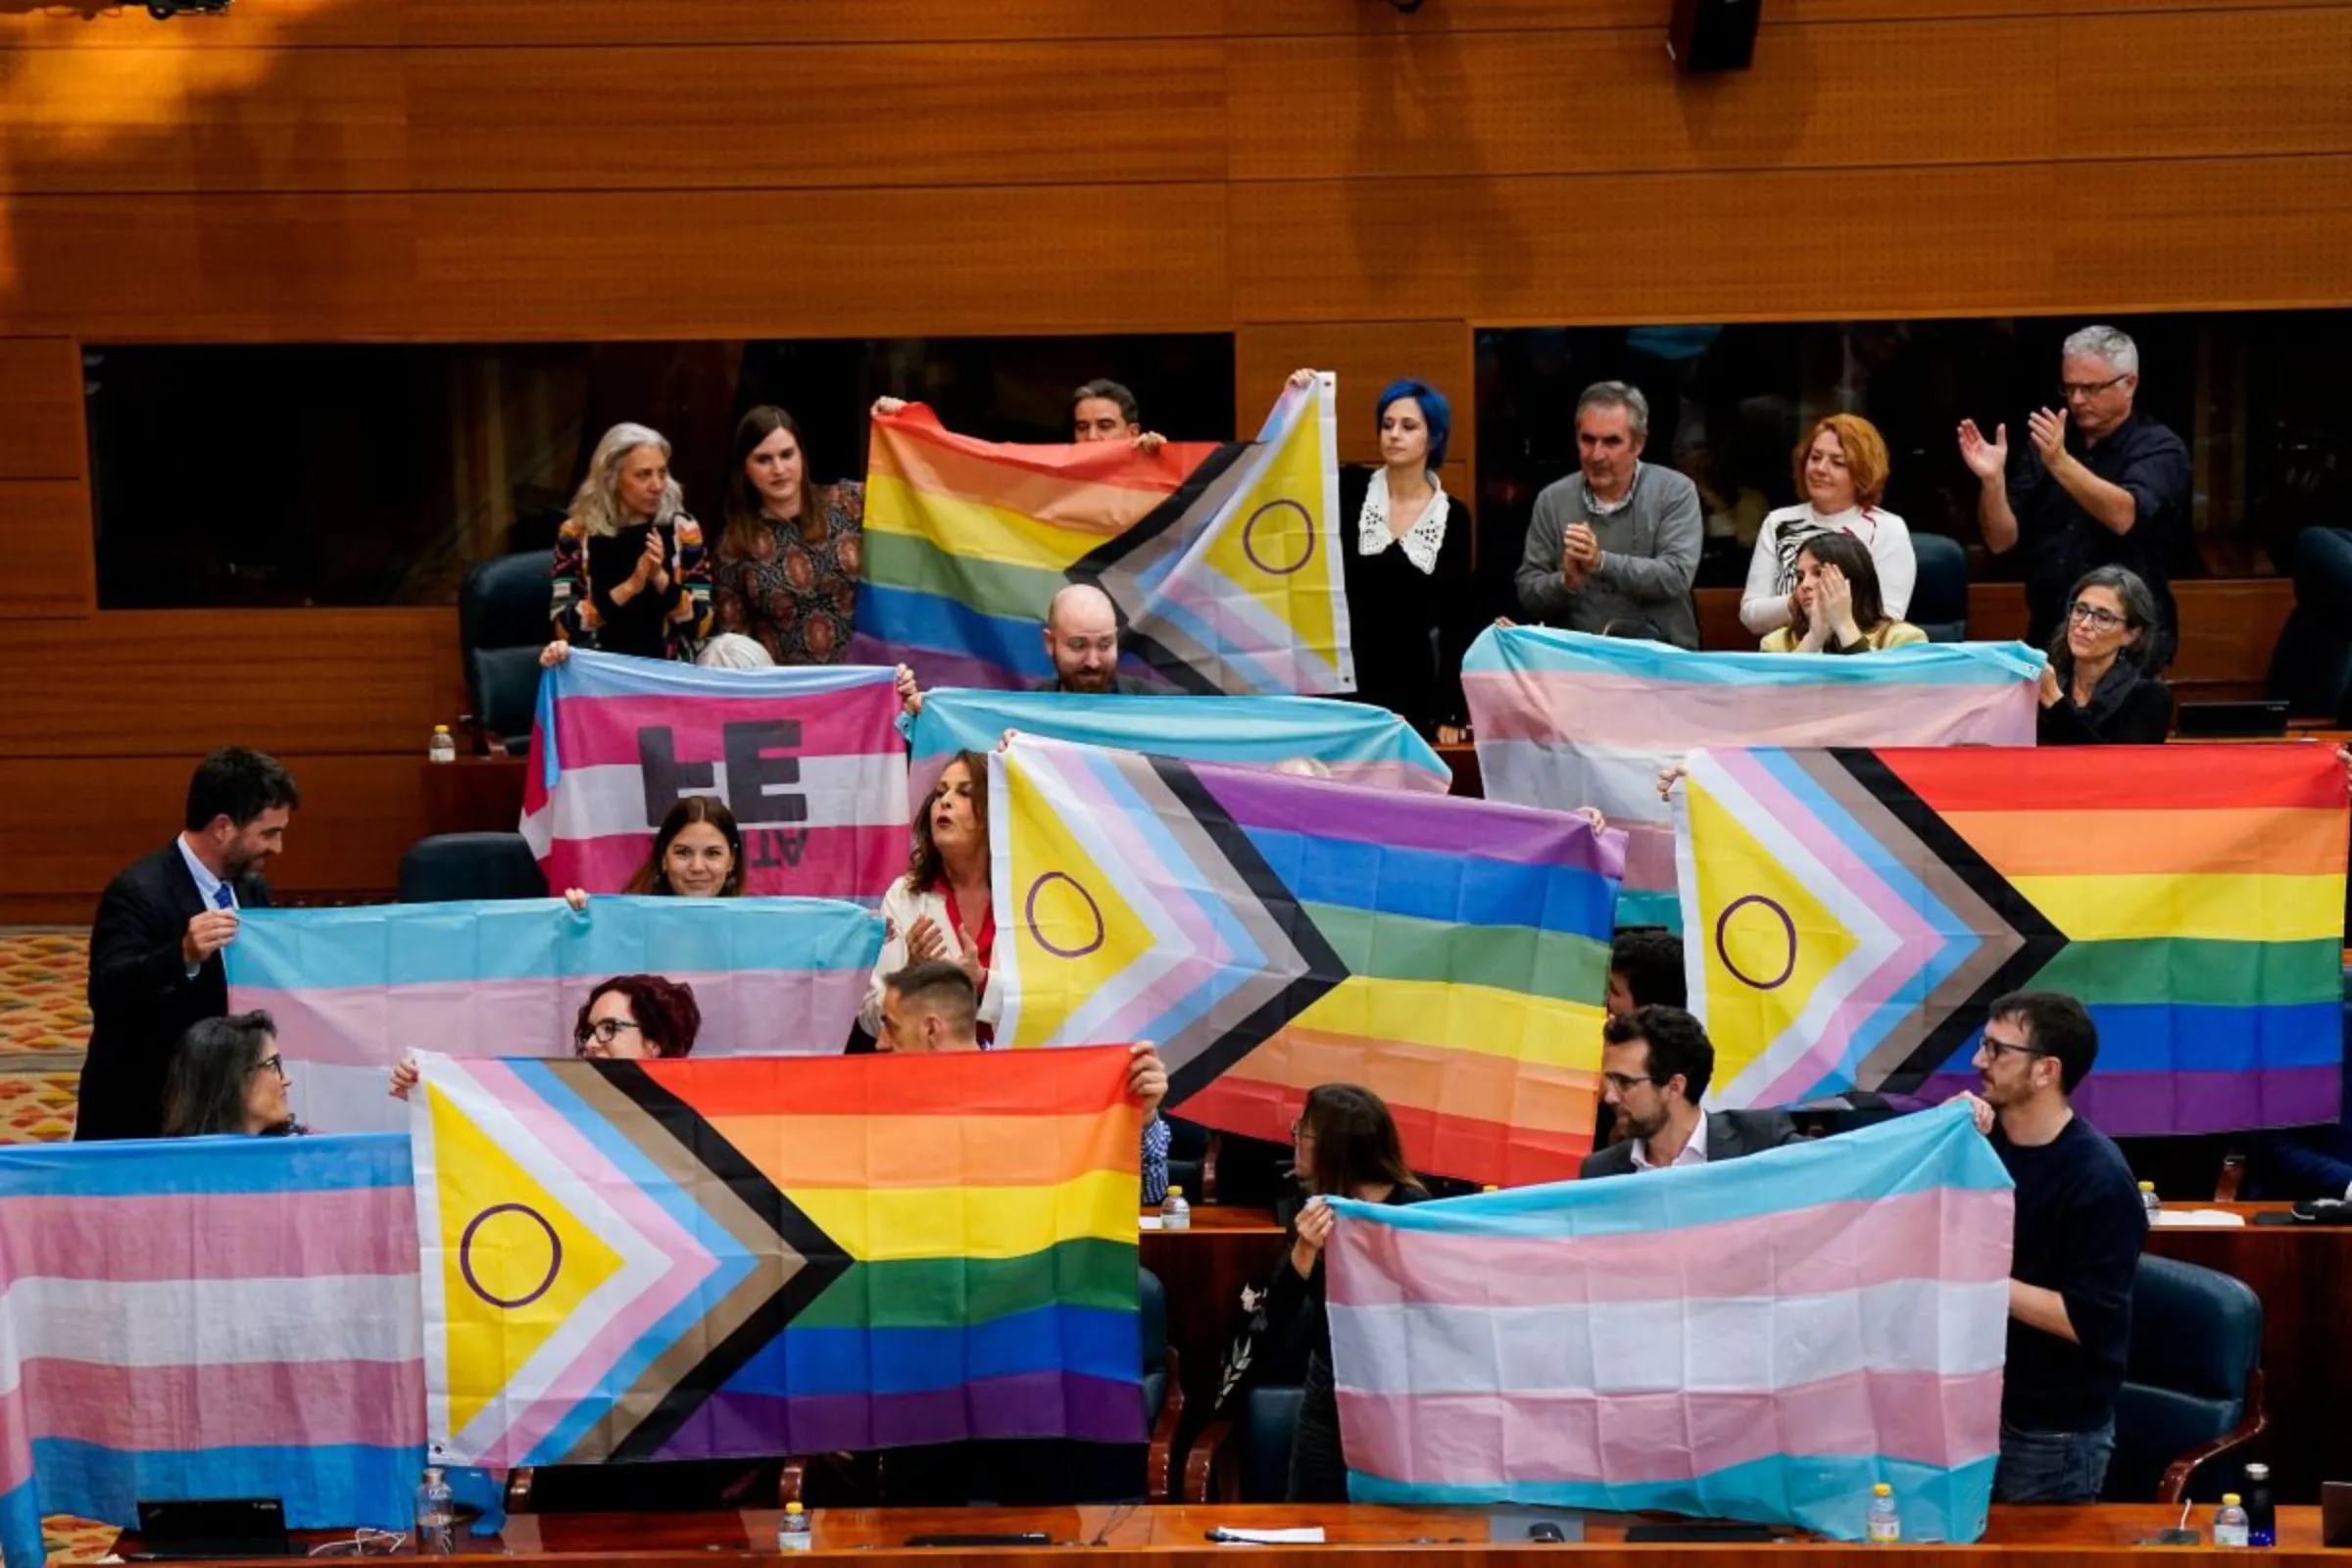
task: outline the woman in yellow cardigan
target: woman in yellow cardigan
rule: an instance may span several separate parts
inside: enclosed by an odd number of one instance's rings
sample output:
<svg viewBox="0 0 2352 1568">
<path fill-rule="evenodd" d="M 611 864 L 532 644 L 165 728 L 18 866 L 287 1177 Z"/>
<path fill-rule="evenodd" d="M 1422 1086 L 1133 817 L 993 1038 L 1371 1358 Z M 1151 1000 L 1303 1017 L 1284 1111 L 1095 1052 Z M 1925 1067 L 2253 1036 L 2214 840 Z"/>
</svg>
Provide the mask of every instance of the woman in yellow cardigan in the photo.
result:
<svg viewBox="0 0 2352 1568">
<path fill-rule="evenodd" d="M 1798 553 L 1790 600 L 1790 625 L 1772 632 L 1760 645 L 1765 653 L 1859 654 L 1928 641 L 1920 628 L 1886 613 L 1876 567 L 1868 549 L 1851 535 L 1827 532 L 1807 541 Z"/>
</svg>

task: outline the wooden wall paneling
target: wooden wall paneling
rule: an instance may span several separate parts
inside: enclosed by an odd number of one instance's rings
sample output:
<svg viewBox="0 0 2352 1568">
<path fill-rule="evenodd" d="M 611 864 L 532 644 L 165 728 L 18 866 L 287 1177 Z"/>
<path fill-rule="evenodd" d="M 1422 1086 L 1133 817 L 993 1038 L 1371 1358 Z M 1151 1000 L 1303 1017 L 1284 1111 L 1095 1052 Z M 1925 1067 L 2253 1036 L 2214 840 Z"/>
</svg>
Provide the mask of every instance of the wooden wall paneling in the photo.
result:
<svg viewBox="0 0 2352 1568">
<path fill-rule="evenodd" d="M 1235 314 L 1251 320 L 1338 321 L 1379 315 L 1379 303 L 1402 299 L 1460 313 L 1479 324 L 1694 321 L 1904 314 L 1933 299 L 1936 315 L 2035 309 L 2052 296 L 2049 225 L 2005 221 L 2005 215 L 2049 212 L 2057 177 L 2044 165 L 1913 170 L 1897 180 L 1878 171 L 1677 173 L 1235 184 L 1232 194 Z"/>
<path fill-rule="evenodd" d="M 642 0 L 572 0 L 554 6 L 544 0 L 398 0 L 404 38 L 411 44 L 450 45 L 817 44 L 1213 38 L 1226 32 L 1228 11 L 1245 12 L 1257 0 L 1133 0 L 1121 5 L 1089 0 L 834 0 L 778 5 L 772 0 L 699 0 L 693 4 L 647 4 Z"/>
<path fill-rule="evenodd" d="M 416 296 L 416 216 L 406 195 L 22 195 L 0 204 L 0 332 L 63 332 L 87 343 L 202 341 L 346 340 L 430 336 Z M 554 262 L 545 256 L 531 292 L 551 291 Z M 473 318 L 490 323 L 503 315 L 496 300 L 480 304 Z"/>
<path fill-rule="evenodd" d="M 391 48 L 165 48 L 29 49 L 0 55 L 9 78 L 0 107 L 0 189 L 59 192 L 363 190 L 404 189 L 408 186 L 406 76 L 408 57 Z"/>
<path fill-rule="evenodd" d="M 95 576 L 92 521 L 86 482 L 76 479 L 0 479 L 0 548 L 15 564 L 7 594 L 0 596 L 0 617 L 23 620 L 88 615 L 95 606 Z M 7 684 L 7 708 L 17 709 L 32 697 L 20 689 L 5 660 L 0 662 L 0 680 Z M 54 627 L 30 630 L 33 637 L 55 635 Z M 0 717 L 0 730 L 10 726 Z"/>
<path fill-rule="evenodd" d="M 1994 163 L 2050 156 L 2058 23 L 2041 17 L 1987 21 L 1772 27 L 1759 43 L 1755 70 L 1683 80 L 1660 45 L 1662 27 L 1389 36 L 1377 33 L 1232 43 L 1234 169 L 1236 179 L 1331 178 L 1430 174 L 1470 179 L 1511 174 Z M 1780 226 L 1804 226 L 1809 204 L 1801 199 Z M 1729 230 L 1722 241 L 1736 250 L 1749 241 Z"/>
<path fill-rule="evenodd" d="M 0 671 L 6 671 L 9 700 L 0 706 L 0 756 L 26 759 L 170 757 L 184 768 L 217 745 L 245 744 L 284 755 L 371 752 L 421 757 L 433 724 L 454 721 L 465 702 L 455 608 L 395 610 L 110 612 L 74 626 L 0 624 Z"/>
<path fill-rule="evenodd" d="M 2064 157 L 2134 159 L 2155 151 L 2169 157 L 2352 150 L 2352 96 L 2344 91 L 2347 71 L 2352 69 L 2352 6 L 2327 9 L 2209 11 L 2066 18 L 2058 26 L 2058 149 Z"/>
<path fill-rule="evenodd" d="M 664 49 L 657 57 L 613 47 L 442 49 L 410 53 L 415 184 L 428 190 L 728 187 L 760 191 L 745 201 L 788 209 L 794 200 L 773 191 L 820 186 L 984 185 L 1223 179 L 1226 170 L 1223 46 L 1204 41 L 1051 42 L 795 47 L 740 45 Z"/>
<path fill-rule="evenodd" d="M 1339 376 L 1338 450 L 1342 463 L 1368 464 L 1379 462 L 1374 407 L 1375 396 L 1389 381 L 1407 374 L 1425 380 L 1448 397 L 1454 431 L 1448 463 L 1449 489 L 1470 493 L 1451 476 L 1466 466 L 1475 426 L 1472 330 L 1465 320 L 1380 320 L 1335 323 L 1246 325 L 1235 333 L 1236 404 L 1240 437 L 1253 435 L 1263 412 L 1291 370 L 1305 367 L 1334 371 Z"/>
<path fill-rule="evenodd" d="M 582 233 L 578 196 L 533 194 L 416 197 L 417 321 L 426 333 L 460 338 L 1000 334 L 1226 330 L 1231 318 L 1226 253 L 1226 187 L 1213 182 L 1125 186 L 978 187 L 777 193 L 650 193 L 629 198 L 630 224 Z"/>
<path fill-rule="evenodd" d="M 86 920 L 113 874 L 180 831 L 188 781 L 197 757 L 155 756 L 130 758 L 0 760 L 0 797 L 23 802 L 72 803 L 72 811 L 21 810 L 0 815 L 0 863 L 9 867 L 0 919 L 45 912 L 47 918 Z M 264 872 L 280 893 L 324 891 L 388 894 L 395 885 L 399 856 L 425 831 L 418 772 L 423 764 L 421 737 L 413 756 L 281 754 L 303 796 L 282 853 Z"/>
<path fill-rule="evenodd" d="M 2049 301 L 2050 308 L 2121 314 L 2143 311 L 2341 305 L 2352 301 L 2352 156 L 2316 156 L 2233 159 L 2135 160 L 2060 173 L 2048 214 L 2055 241 L 2054 272 L 2064 285 Z"/>
<path fill-rule="evenodd" d="M 83 420 L 83 381 L 79 346 L 69 338 L 0 339 L 0 479 L 76 479 L 85 473 L 87 459 Z"/>
</svg>

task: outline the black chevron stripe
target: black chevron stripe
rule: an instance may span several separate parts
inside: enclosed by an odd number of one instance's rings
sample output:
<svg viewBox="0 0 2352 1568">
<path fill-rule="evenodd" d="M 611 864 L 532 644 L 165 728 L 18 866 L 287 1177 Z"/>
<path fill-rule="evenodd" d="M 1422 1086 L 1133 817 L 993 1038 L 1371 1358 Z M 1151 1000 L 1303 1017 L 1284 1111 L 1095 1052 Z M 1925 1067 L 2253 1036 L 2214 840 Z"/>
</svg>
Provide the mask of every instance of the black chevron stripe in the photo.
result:
<svg viewBox="0 0 2352 1568">
<path fill-rule="evenodd" d="M 1942 1067 L 1984 1023 L 1988 1004 L 2003 994 L 2026 988 L 2070 941 L 2028 898 L 1994 868 L 1872 750 L 1833 749 L 1828 754 L 2018 934 L 2024 945 L 1946 1016 L 1878 1088 L 1888 1094 L 1910 1094 Z"/>
<path fill-rule="evenodd" d="M 653 1459 L 702 1404 L 780 1334 L 790 1322 L 853 1265 L 846 1251 L 751 1163 L 695 1109 L 661 1086 L 638 1063 L 606 1061 L 594 1065 L 616 1088 L 774 1231 L 775 1235 L 803 1258 L 802 1265 L 731 1334 L 715 1346 L 662 1396 L 659 1404 L 612 1453 L 614 1460 Z"/>
</svg>

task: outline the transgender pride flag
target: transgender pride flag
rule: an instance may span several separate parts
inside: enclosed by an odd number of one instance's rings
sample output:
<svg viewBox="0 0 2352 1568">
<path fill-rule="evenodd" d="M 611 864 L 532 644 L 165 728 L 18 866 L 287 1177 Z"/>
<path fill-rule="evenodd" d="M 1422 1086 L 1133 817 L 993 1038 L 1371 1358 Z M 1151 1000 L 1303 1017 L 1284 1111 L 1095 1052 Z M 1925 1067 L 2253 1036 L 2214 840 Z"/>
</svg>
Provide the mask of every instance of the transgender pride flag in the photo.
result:
<svg viewBox="0 0 2352 1568">
<path fill-rule="evenodd" d="M 662 819 L 683 795 L 713 795 L 726 802 L 743 831 L 746 849 L 746 892 L 879 902 L 893 877 L 904 873 L 909 841 L 905 743 L 895 724 L 899 710 L 893 669 L 859 666 L 729 670 L 578 651 L 541 679 L 520 827 L 552 888 L 617 894 L 646 859 Z"/>
<path fill-rule="evenodd" d="M 652 973 L 691 986 L 702 1020 L 695 1055 L 838 1054 L 849 1036 L 884 939 L 884 923 L 873 910 L 845 901 L 779 898 L 597 897 L 579 913 L 552 899 L 247 911 L 224 957 L 232 1010 L 267 1008 L 273 1014 L 297 1118 L 324 1132 L 392 1131 L 406 1126 L 406 1114 L 386 1092 L 391 1066 L 421 1049 L 463 1057 L 568 1057 L 579 1007 L 597 982 L 617 974 Z"/>
<path fill-rule="evenodd" d="M 1658 771 L 1695 750 L 1748 747 L 2034 745 L 2042 654 L 2020 643 L 1904 646 L 1863 656 L 1689 652 L 1662 644 L 1530 627 L 1483 631 L 1465 656 L 1462 686 L 1473 721 L 1486 798 L 1559 810 L 1593 805 L 1629 836 L 1617 923 L 1680 926 L 1671 808 L 1655 790 Z"/>
<path fill-rule="evenodd" d="M 2013 1217 L 2012 1182 L 1963 1106 L 1956 1105 L 1740 1160 L 1492 1194 L 1397 1209 L 1343 1200 L 1329 1251 L 1329 1312 L 1350 1494 L 1354 1501 L 1418 1504 L 1522 1503 L 1617 1511 L 1650 1509 L 1792 1526 L 1859 1541 L 1874 1483 L 1891 1485 L 1908 1541 L 1968 1543 L 1983 1534 L 1997 1455 Z"/>
<path fill-rule="evenodd" d="M 0 1151 L 0 1544 L 8 1568 L 40 1568 L 43 1513 L 69 1513 L 129 1528 L 139 1499 L 263 1495 L 281 1498 L 293 1529 L 408 1528 L 424 1451 L 425 1414 L 417 1244 L 408 1138 L 372 1137 L 223 1138 L 30 1147 Z"/>
</svg>

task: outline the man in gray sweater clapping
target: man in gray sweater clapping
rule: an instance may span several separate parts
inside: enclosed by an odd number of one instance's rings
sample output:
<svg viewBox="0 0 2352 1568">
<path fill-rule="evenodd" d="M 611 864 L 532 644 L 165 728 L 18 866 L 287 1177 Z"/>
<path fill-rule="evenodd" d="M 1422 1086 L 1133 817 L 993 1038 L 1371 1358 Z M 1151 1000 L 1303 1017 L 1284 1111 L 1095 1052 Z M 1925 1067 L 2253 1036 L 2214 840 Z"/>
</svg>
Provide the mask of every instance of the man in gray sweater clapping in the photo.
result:
<svg viewBox="0 0 2352 1568">
<path fill-rule="evenodd" d="M 1598 635 L 1647 621 L 1662 639 L 1685 649 L 1696 649 L 1699 631 L 1690 591 L 1702 545 L 1702 511 L 1694 483 L 1675 470 L 1641 464 L 1648 423 L 1648 404 L 1640 390 L 1624 382 L 1606 381 L 1589 386 L 1579 398 L 1575 417 L 1582 469 L 1548 486 L 1538 495 L 1515 581 L 1518 601 L 1533 618 Z"/>
</svg>

